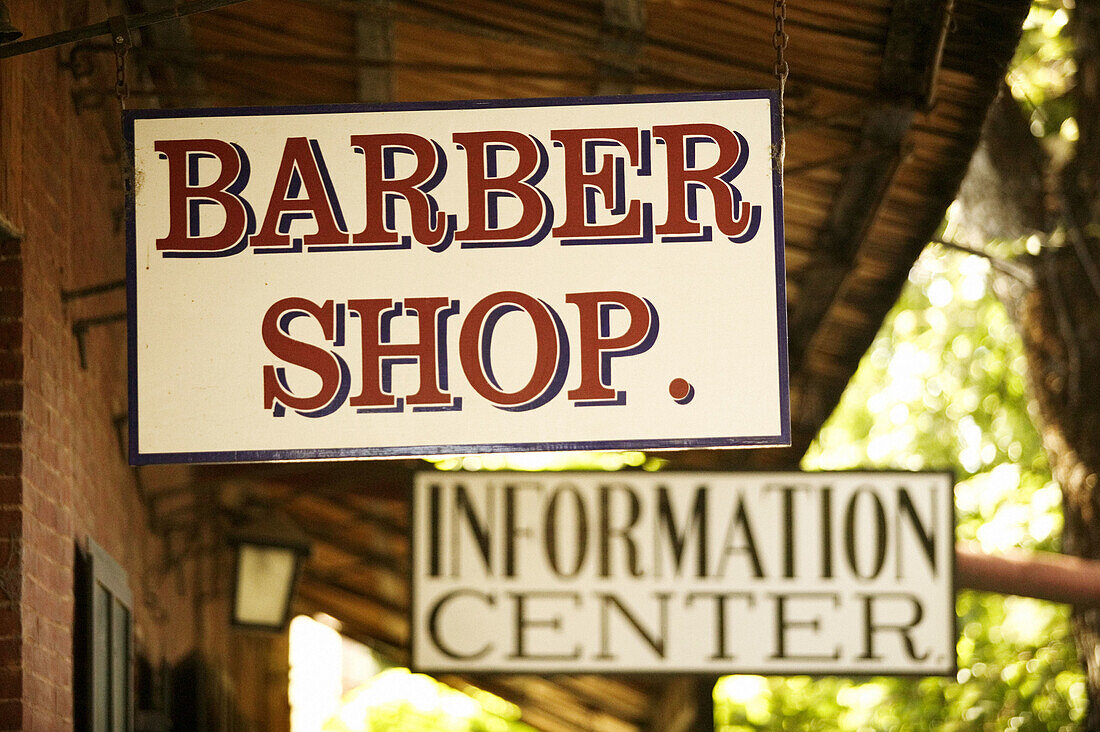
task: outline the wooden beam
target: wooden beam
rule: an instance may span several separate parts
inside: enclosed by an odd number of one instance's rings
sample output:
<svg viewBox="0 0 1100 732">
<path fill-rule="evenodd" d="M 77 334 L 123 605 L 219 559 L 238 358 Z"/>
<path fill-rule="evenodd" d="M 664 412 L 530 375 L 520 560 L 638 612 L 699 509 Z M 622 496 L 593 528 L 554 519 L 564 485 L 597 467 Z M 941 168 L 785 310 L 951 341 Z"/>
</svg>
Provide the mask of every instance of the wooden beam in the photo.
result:
<svg viewBox="0 0 1100 732">
<path fill-rule="evenodd" d="M 368 636 L 396 648 L 407 648 L 409 640 L 409 621 L 406 614 L 395 612 L 370 598 L 325 584 L 313 582 L 307 574 L 299 585 L 298 594 L 301 601 L 345 623 L 349 623 L 361 629 Z"/>
<path fill-rule="evenodd" d="M 355 14 L 356 58 L 359 63 L 357 71 L 357 94 L 360 102 L 382 103 L 392 101 L 394 96 L 393 66 L 394 54 L 392 11 L 389 0 L 368 0 L 357 4 L 358 9 Z"/>
<path fill-rule="evenodd" d="M 142 31 L 140 44 L 134 48 L 133 54 L 139 65 L 153 81 L 153 95 L 162 107 L 198 106 L 203 107 L 211 105 L 204 79 L 199 72 L 199 66 L 175 64 L 158 53 L 160 49 L 167 47 L 194 52 L 189 19 L 182 19 L 178 22 L 152 26 Z M 141 5 L 144 11 L 167 11 L 174 7 L 174 0 L 145 0 Z"/>
<path fill-rule="evenodd" d="M 930 4 L 927 0 L 897 0 L 893 6 L 891 18 L 891 32 L 888 36 L 879 83 L 880 92 L 893 100 L 906 104 L 912 102 L 923 108 L 929 108 L 934 98 L 934 87 L 937 79 L 952 18 L 954 0 L 939 0 Z"/>
<path fill-rule="evenodd" d="M 905 155 L 904 142 L 917 109 L 925 107 L 931 98 L 931 88 L 943 51 L 952 0 L 937 0 L 930 9 L 926 0 L 899 0 L 893 7 L 877 83 L 879 101 L 866 111 L 858 146 L 840 184 L 828 221 L 821 230 L 813 247 L 814 264 L 806 269 L 809 274 L 800 285 L 800 293 L 789 319 L 789 358 L 792 374 L 805 366 L 806 354 L 828 311 L 840 293 L 897 170 Z"/>
<path fill-rule="evenodd" d="M 825 316 L 840 292 L 844 282 L 854 265 L 856 257 L 903 156 L 902 142 L 910 127 L 914 113 L 912 106 L 882 103 L 869 110 L 862 130 L 859 146 L 851 156 L 854 161 L 846 169 L 826 223 L 819 233 L 812 249 L 814 265 L 805 269 L 809 275 L 802 280 L 796 307 L 792 309 L 789 321 L 789 356 L 792 370 L 800 370 L 805 364 L 805 355 Z"/>
<path fill-rule="evenodd" d="M 603 61 L 599 64 L 599 79 L 596 90 L 599 95 L 629 94 L 633 92 L 640 65 L 646 21 L 644 0 L 603 0 L 603 26 L 601 30 L 600 43 Z"/>
<path fill-rule="evenodd" d="M 573 730 L 599 730 L 603 732 L 638 732 L 638 725 L 604 711 L 600 702 L 589 703 L 569 690 L 541 677 L 525 675 L 484 675 L 456 676 L 446 675 L 439 680 L 460 689 L 464 682 L 494 694 L 515 704 L 521 709 L 521 721 L 546 732 L 569 732 Z"/>
</svg>

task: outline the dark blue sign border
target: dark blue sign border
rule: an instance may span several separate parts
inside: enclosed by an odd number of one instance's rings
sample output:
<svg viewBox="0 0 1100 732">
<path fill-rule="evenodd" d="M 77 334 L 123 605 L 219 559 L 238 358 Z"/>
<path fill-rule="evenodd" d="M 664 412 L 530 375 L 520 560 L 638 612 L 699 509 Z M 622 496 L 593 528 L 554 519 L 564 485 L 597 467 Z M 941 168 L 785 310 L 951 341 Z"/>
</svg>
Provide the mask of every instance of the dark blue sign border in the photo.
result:
<svg viewBox="0 0 1100 732">
<path fill-rule="evenodd" d="M 126 228 L 127 244 L 128 380 L 129 459 L 132 465 L 156 464 L 290 461 L 532 451 L 688 449 L 695 448 L 789 446 L 791 441 L 785 280 L 782 175 L 773 175 L 773 202 L 775 237 L 775 272 L 779 367 L 780 433 L 772 435 L 674 439 L 424 445 L 400 446 L 192 452 L 141 453 L 138 441 L 137 378 L 136 242 L 134 196 L 128 196 Z M 293 115 L 328 113 L 344 113 L 610 105 L 745 99 L 766 99 L 770 101 L 772 150 L 778 150 L 782 132 L 777 90 L 753 90 L 743 91 L 623 96 L 608 96 L 401 103 L 375 105 L 341 104 L 286 107 L 261 107 L 125 110 L 123 124 L 131 166 L 134 162 L 134 121 L 140 119 Z"/>
</svg>

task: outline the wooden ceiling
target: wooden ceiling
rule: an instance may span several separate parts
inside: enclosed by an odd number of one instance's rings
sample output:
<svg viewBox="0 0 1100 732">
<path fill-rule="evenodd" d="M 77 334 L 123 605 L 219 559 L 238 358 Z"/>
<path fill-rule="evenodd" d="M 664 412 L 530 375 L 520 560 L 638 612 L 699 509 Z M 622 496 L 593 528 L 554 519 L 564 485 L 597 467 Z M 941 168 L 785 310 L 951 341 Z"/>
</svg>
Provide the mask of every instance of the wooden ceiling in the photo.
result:
<svg viewBox="0 0 1100 732">
<path fill-rule="evenodd" d="M 1028 9 L 1028 0 L 788 0 L 785 219 L 793 446 L 788 449 L 696 451 L 665 454 L 672 467 L 793 467 L 833 408 L 907 277 L 911 265 L 942 220 L 976 144 L 984 113 L 998 89 Z M 775 87 L 774 15 L 767 0 L 325 0 L 252 0 L 192 17 L 184 24 L 147 29 L 135 50 L 144 81 L 132 85 L 135 100 L 154 106 L 231 106 L 593 95 Z M 344 631 L 400 661 L 406 659 L 408 638 L 408 494 L 416 461 L 353 462 L 210 466 L 190 469 L 196 502 L 213 490 L 243 492 L 248 502 L 282 507 L 311 534 L 315 546 L 300 588 L 299 609 L 325 612 L 343 622 Z M 676 691 L 667 680 L 584 677 L 448 679 L 459 686 L 470 681 L 518 704 L 529 724 L 543 730 L 668 728 L 660 700 Z M 128 0 L 132 11 L 171 6 L 170 0 Z"/>
</svg>

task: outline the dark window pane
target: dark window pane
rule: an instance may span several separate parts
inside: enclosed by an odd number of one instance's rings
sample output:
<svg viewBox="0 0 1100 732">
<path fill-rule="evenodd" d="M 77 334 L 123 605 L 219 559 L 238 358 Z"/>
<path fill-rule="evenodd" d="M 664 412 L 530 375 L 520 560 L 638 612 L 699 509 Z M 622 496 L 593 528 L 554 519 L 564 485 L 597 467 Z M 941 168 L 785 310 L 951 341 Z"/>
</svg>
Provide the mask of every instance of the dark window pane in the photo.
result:
<svg viewBox="0 0 1100 732">
<path fill-rule="evenodd" d="M 113 603 L 111 617 L 112 628 L 111 635 L 111 683 L 112 687 L 111 700 L 112 723 L 111 728 L 114 732 L 127 732 L 127 721 L 129 714 L 129 697 L 130 677 L 129 656 L 130 612 L 117 600 Z"/>
<path fill-rule="evenodd" d="M 111 698 L 110 663 L 111 597 L 103 586 L 96 583 L 93 590 L 93 642 L 92 649 L 93 685 L 92 701 L 94 711 L 93 728 L 95 732 L 111 732 L 110 702 Z"/>
</svg>

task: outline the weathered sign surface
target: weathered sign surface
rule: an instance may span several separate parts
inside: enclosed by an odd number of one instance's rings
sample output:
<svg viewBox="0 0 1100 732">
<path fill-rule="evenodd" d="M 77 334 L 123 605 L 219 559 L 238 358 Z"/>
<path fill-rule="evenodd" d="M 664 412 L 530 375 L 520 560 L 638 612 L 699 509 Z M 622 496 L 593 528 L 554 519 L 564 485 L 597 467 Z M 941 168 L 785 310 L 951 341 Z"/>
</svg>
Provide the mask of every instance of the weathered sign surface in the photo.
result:
<svg viewBox="0 0 1100 732">
<path fill-rule="evenodd" d="M 130 230 L 131 459 L 135 462 L 262 460 L 554 449 L 773 445 L 789 443 L 781 192 L 772 160 L 778 121 L 770 91 L 710 95 L 258 110 L 134 111 L 126 115 L 136 171 Z"/>
<path fill-rule="evenodd" d="M 801 674 L 955 674 L 955 645 L 953 480 L 947 473 L 433 473 L 420 473 L 415 486 L 413 524 L 412 660 L 415 667 L 425 671 L 750 673 Z"/>
</svg>

